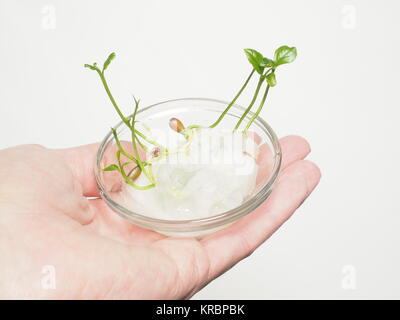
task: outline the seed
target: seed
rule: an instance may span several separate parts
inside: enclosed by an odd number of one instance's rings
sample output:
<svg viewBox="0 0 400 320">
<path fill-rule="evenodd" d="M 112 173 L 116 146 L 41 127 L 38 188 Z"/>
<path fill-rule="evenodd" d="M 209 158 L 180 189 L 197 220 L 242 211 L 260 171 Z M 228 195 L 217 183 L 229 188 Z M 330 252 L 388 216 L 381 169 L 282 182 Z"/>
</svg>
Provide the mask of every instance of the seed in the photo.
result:
<svg viewBox="0 0 400 320">
<path fill-rule="evenodd" d="M 141 167 L 137 166 L 131 170 L 128 174 L 128 176 L 132 181 L 136 180 L 139 176 L 141 172 L 140 168 Z"/>
<path fill-rule="evenodd" d="M 179 133 L 181 133 L 183 132 L 185 128 L 183 124 L 179 119 L 175 118 L 171 118 L 169 121 L 169 125 L 171 129 Z"/>
</svg>

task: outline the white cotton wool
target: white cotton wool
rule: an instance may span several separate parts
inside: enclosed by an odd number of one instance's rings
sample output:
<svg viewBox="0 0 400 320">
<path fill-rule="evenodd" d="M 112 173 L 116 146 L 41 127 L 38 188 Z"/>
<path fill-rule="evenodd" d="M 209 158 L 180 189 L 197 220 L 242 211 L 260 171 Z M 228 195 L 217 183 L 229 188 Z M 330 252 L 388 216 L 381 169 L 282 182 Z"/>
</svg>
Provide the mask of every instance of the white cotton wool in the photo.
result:
<svg viewBox="0 0 400 320">
<path fill-rule="evenodd" d="M 203 129 L 194 131 L 189 142 L 177 152 L 171 152 L 169 156 L 165 156 L 153 162 L 153 170 L 156 182 L 156 187 L 144 191 L 125 185 L 121 195 L 122 204 L 128 209 L 143 215 L 166 220 L 186 220 L 203 218 L 213 216 L 235 208 L 243 203 L 254 191 L 258 169 L 256 161 L 258 154 L 258 147 L 252 138 L 244 136 L 241 132 L 222 131 L 218 129 Z M 143 173 L 134 183 L 145 186 L 149 182 Z"/>
</svg>

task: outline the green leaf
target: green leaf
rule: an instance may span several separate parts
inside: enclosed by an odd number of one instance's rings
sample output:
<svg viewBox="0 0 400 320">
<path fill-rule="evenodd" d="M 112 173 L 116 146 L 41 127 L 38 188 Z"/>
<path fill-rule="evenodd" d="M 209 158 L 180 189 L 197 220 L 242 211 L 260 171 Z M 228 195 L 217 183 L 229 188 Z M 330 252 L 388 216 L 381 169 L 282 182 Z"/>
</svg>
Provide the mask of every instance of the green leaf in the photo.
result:
<svg viewBox="0 0 400 320">
<path fill-rule="evenodd" d="M 102 170 L 106 171 L 120 171 L 119 167 L 115 164 L 112 164 L 107 167 Z"/>
<path fill-rule="evenodd" d="M 104 61 L 103 67 L 103 71 L 106 70 L 109 65 L 114 58 L 115 58 L 116 54 L 114 52 L 110 54 L 105 62 Z"/>
<path fill-rule="evenodd" d="M 262 60 L 261 65 L 261 67 L 265 68 L 266 67 L 274 67 L 275 65 L 274 61 L 268 58 L 264 57 Z"/>
<path fill-rule="evenodd" d="M 84 67 L 87 68 L 91 69 L 92 70 L 96 70 L 96 66 L 94 65 L 85 64 Z"/>
<path fill-rule="evenodd" d="M 271 73 L 270 73 L 266 76 L 266 80 L 268 84 L 272 87 L 274 87 L 276 84 L 276 80 L 275 73 L 273 72 Z"/>
<path fill-rule="evenodd" d="M 297 49 L 294 47 L 291 48 L 287 46 L 280 46 L 275 52 L 275 58 L 274 56 L 276 66 L 293 62 L 296 59 L 297 55 Z"/>
<path fill-rule="evenodd" d="M 248 60 L 252 65 L 255 70 L 260 74 L 262 73 L 264 68 L 261 66 L 263 62 L 263 55 L 257 51 L 253 49 L 244 49 L 244 51 L 246 54 Z"/>
</svg>

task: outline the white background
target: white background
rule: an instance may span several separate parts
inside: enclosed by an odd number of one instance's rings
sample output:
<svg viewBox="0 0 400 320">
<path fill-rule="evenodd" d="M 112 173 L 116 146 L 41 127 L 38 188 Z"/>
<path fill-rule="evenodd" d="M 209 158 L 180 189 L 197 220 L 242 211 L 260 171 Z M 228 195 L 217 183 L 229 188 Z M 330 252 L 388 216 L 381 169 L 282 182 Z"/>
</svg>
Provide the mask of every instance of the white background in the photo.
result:
<svg viewBox="0 0 400 320">
<path fill-rule="evenodd" d="M 277 46 L 284 44 L 298 47 L 298 57 L 296 62 L 278 71 L 278 87 L 271 90 L 270 98 L 262 114 L 279 135 L 296 134 L 306 137 L 312 145 L 311 159 L 321 167 L 323 177 L 317 190 L 285 225 L 255 253 L 197 294 L 195 298 L 215 299 L 338 298 L 400 298 L 400 241 L 399 136 L 400 6 L 398 1 L 359 0 L 247 1 L 82 1 L 0 0 L 0 148 L 26 143 L 38 143 L 50 147 L 67 147 L 99 141 L 118 120 L 95 74 L 82 67 L 84 63 L 102 62 L 111 50 L 119 54 L 109 70 L 109 80 L 126 113 L 131 112 L 131 92 L 141 98 L 144 105 L 181 97 L 205 97 L 229 100 L 238 89 L 250 70 L 242 49 L 249 47 L 270 55 Z"/>
</svg>

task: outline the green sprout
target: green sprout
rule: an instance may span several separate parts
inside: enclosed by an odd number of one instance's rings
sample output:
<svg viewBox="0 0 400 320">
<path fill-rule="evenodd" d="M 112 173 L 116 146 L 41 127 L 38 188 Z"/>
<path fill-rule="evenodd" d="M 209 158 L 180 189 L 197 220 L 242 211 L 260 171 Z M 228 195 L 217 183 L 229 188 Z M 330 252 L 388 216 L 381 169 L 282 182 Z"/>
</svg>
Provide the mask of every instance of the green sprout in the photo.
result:
<svg viewBox="0 0 400 320">
<path fill-rule="evenodd" d="M 131 141 L 134 154 L 131 154 L 126 151 L 118 137 L 118 134 L 115 128 L 111 129 L 115 141 L 117 146 L 116 159 L 117 157 L 117 164 L 112 164 L 102 170 L 107 171 L 118 171 L 127 183 L 137 189 L 144 190 L 151 188 L 155 186 L 155 180 L 151 163 L 141 159 L 138 144 L 143 151 L 148 151 L 142 139 L 167 153 L 167 149 L 150 139 L 144 134 L 135 128 L 136 120 L 136 116 L 139 106 L 139 101 L 134 97 L 135 106 L 133 115 L 128 117 L 124 116 L 114 98 L 111 92 L 105 77 L 105 71 L 115 57 L 115 53 L 111 53 L 104 63 L 102 69 L 97 66 L 97 62 L 92 65 L 86 64 L 83 66 L 97 72 L 100 78 L 106 92 L 111 102 L 124 124 L 128 127 L 131 132 Z M 141 173 L 143 173 L 149 181 L 149 184 L 144 186 L 140 186 L 134 183 L 134 180 L 138 178 Z M 132 163 L 136 164 L 130 172 L 126 173 L 125 166 Z M 121 161 L 121 154 L 131 161 L 123 163 Z"/>
<path fill-rule="evenodd" d="M 273 60 L 263 56 L 261 53 L 253 49 L 245 49 L 244 51 L 249 61 L 253 68 L 250 74 L 239 91 L 223 112 L 215 122 L 208 127 L 212 128 L 216 127 L 222 120 L 239 97 L 247 86 L 255 72 L 259 73 L 259 77 L 256 88 L 251 101 L 243 114 L 240 118 L 235 127 L 234 130 L 238 129 L 254 105 L 260 92 L 262 85 L 266 82 L 266 87 L 262 98 L 259 107 L 247 123 L 243 131 L 245 134 L 251 125 L 260 113 L 264 105 L 269 92 L 270 88 L 275 86 L 277 82 L 275 72 L 278 66 L 292 62 L 296 59 L 297 51 L 295 47 L 281 46 L 275 52 Z"/>
<path fill-rule="evenodd" d="M 105 77 L 105 71 L 115 57 L 115 53 L 111 53 L 104 63 L 101 70 L 95 62 L 93 65 L 85 64 L 84 66 L 98 73 L 104 88 L 111 102 L 122 121 L 128 128 L 131 132 L 131 142 L 133 150 L 133 154 L 126 151 L 118 136 L 116 128 L 111 129 L 117 148 L 116 157 L 117 163 L 112 164 L 103 169 L 105 171 L 118 171 L 122 176 L 126 183 L 139 190 L 146 190 L 154 187 L 156 184 L 151 161 L 146 161 L 142 159 L 139 150 L 148 151 L 145 142 L 156 147 L 151 151 L 152 159 L 155 159 L 162 155 L 168 155 L 170 151 L 154 141 L 150 139 L 136 128 L 136 117 L 138 110 L 140 101 L 133 97 L 135 106 L 133 114 L 127 117 L 122 113 L 111 92 Z M 252 98 L 249 104 L 233 129 L 235 131 L 239 128 L 256 102 L 259 94 L 264 83 L 266 84 L 261 101 L 256 111 L 249 120 L 242 132 L 246 133 L 250 126 L 259 115 L 266 101 L 270 88 L 277 84 L 276 77 L 276 69 L 281 65 L 291 63 L 296 59 L 297 51 L 295 47 L 282 46 L 275 50 L 274 59 L 270 59 L 264 56 L 259 52 L 253 49 L 245 49 L 244 51 L 248 60 L 252 66 L 252 70 L 242 86 L 235 96 L 215 122 L 210 125 L 209 128 L 214 128 L 220 123 L 246 88 L 254 74 L 257 73 L 259 76 L 256 88 Z M 178 133 L 182 134 L 189 144 L 191 139 L 191 135 L 194 129 L 200 129 L 204 126 L 196 125 L 192 125 L 185 127 L 179 119 L 175 118 L 171 118 L 169 124 L 170 128 Z M 143 173 L 150 183 L 144 186 L 139 186 L 134 181 Z M 132 163 L 135 166 L 127 173 L 124 167 Z M 129 160 L 122 164 L 121 156 L 123 156 Z"/>
</svg>

